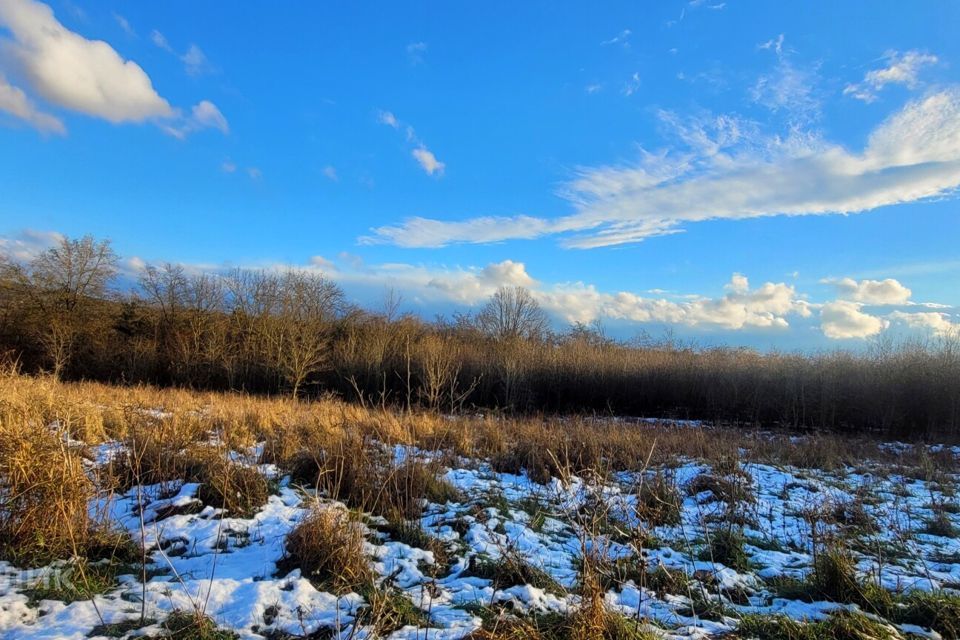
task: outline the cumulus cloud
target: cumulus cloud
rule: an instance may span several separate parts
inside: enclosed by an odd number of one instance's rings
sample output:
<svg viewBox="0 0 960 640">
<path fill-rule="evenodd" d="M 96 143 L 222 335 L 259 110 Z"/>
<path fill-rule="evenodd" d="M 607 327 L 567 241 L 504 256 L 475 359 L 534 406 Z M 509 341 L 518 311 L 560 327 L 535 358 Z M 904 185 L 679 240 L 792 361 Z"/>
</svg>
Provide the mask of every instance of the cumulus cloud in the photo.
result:
<svg viewBox="0 0 960 640">
<path fill-rule="evenodd" d="M 825 279 L 820 282 L 833 285 L 837 290 L 840 298 L 872 305 L 897 305 L 906 304 L 911 296 L 912 291 L 895 279 L 889 278 L 882 280 L 865 280 L 857 281 L 851 278 L 843 278 L 841 279 Z"/>
<path fill-rule="evenodd" d="M 508 259 L 478 267 L 450 267 L 394 263 L 366 264 L 361 257 L 343 251 L 334 258 L 313 255 L 306 264 L 292 268 L 321 270 L 351 292 L 381 292 L 386 285 L 417 301 L 472 306 L 484 303 L 500 286 L 520 286 L 526 288 L 557 321 L 590 323 L 596 319 L 630 324 L 652 324 L 682 326 L 697 330 L 720 331 L 764 330 L 785 331 L 796 323 L 811 328 L 817 323 L 825 337 L 838 340 L 870 338 L 893 326 L 940 336 L 955 335 L 960 331 L 960 319 L 955 308 L 938 304 L 939 310 L 910 311 L 896 310 L 881 316 L 864 310 L 866 306 L 897 299 L 887 281 L 830 281 L 846 290 L 852 299 L 840 299 L 825 303 L 810 302 L 805 294 L 785 282 L 766 282 L 754 287 L 745 274 L 733 273 L 720 295 L 683 294 L 657 289 L 642 291 L 603 291 L 593 284 L 581 282 L 544 282 L 534 277 L 523 262 Z M 63 238 L 59 233 L 27 230 L 11 236 L 0 236 L 0 255 L 24 263 Z M 223 267 L 206 264 L 183 265 L 193 273 L 222 271 Z M 292 265 L 256 263 L 251 268 L 284 269 Z M 143 261 L 136 257 L 125 263 L 133 270 L 143 267 Z M 255 167 L 245 170 L 256 174 Z"/>
<path fill-rule="evenodd" d="M 0 110 L 22 120 L 42 133 L 49 134 L 66 135 L 66 129 L 62 121 L 57 117 L 39 110 L 33 102 L 22 90 L 8 83 L 4 76 L 0 73 Z"/>
<path fill-rule="evenodd" d="M 0 236 L 0 256 L 4 256 L 16 262 L 28 262 L 47 249 L 61 242 L 64 236 L 57 232 L 26 229 L 9 236 Z"/>
<path fill-rule="evenodd" d="M 129 60 L 125 60 L 106 42 L 87 39 L 65 28 L 55 17 L 49 6 L 33 0 L 4 0 L 0 5 L 0 24 L 9 29 L 10 37 L 2 40 L 4 48 L 15 68 L 35 92 L 50 103 L 115 123 L 136 122 L 174 115 L 170 104 L 156 92 L 150 79 L 140 66 Z"/>
<path fill-rule="evenodd" d="M 562 233 L 565 247 L 587 248 L 617 245 L 680 232 L 691 223 L 720 219 L 732 220 L 784 215 L 850 214 L 949 194 L 960 185 L 960 88 L 951 87 L 908 103 L 873 130 L 864 149 L 855 153 L 812 134 L 793 129 L 787 136 L 761 135 L 757 124 L 723 116 L 695 118 L 675 129 L 683 144 L 678 148 L 656 152 L 643 151 L 636 164 L 582 168 L 560 193 L 576 208 L 573 214 L 557 218 L 542 218 L 524 215 L 511 218 L 482 217 L 453 222 L 417 218 L 375 229 L 369 240 L 409 247 L 436 247 L 460 242 L 481 243 Z"/>
<path fill-rule="evenodd" d="M 483 302 L 501 286 L 520 286 L 528 288 L 541 305 L 555 317 L 565 322 L 590 322 L 597 319 L 616 320 L 637 323 L 678 324 L 693 328 L 732 330 L 755 329 L 787 329 L 790 316 L 805 318 L 810 317 L 812 307 L 790 286 L 783 283 L 766 283 L 753 289 L 744 275 L 734 274 L 723 295 L 715 298 L 699 296 L 650 297 L 627 291 L 605 292 L 585 282 L 544 284 L 531 276 L 524 263 L 510 260 L 492 263 L 482 268 L 436 268 L 394 263 L 378 265 L 342 267 L 326 259 L 322 265 L 326 273 L 343 284 L 379 288 L 390 286 L 418 299 L 475 305 Z"/>
<path fill-rule="evenodd" d="M 905 325 L 910 328 L 924 330 L 938 336 L 945 336 L 960 335 L 960 323 L 952 321 L 948 314 L 941 312 L 910 312 L 894 311 L 888 316 L 891 320 Z"/>
<path fill-rule="evenodd" d="M 810 317 L 812 306 L 800 297 L 792 286 L 781 283 L 766 283 L 755 289 L 751 289 L 747 277 L 734 273 L 723 296 L 716 298 L 696 296 L 678 301 L 666 298 L 649 298 L 630 292 L 605 293 L 597 290 L 594 286 L 581 283 L 561 285 L 537 292 L 543 305 L 568 321 L 590 322 L 599 318 L 645 323 L 650 322 L 678 324 L 694 327 L 711 327 L 732 330 L 751 328 L 766 328 L 783 329 L 789 326 L 788 316 Z"/>
<path fill-rule="evenodd" d="M 939 60 L 937 56 L 916 50 L 912 50 L 902 54 L 895 51 L 889 51 L 884 54 L 887 66 L 867 72 L 862 82 L 848 84 L 843 91 L 844 95 L 848 95 L 866 102 L 873 102 L 877 97 L 877 92 L 887 85 L 894 84 L 903 85 L 913 90 L 919 86 L 919 73 L 924 66 L 936 64 Z"/>
<path fill-rule="evenodd" d="M 830 339 L 861 339 L 876 335 L 888 326 L 888 321 L 866 313 L 862 311 L 862 304 L 844 300 L 839 300 L 823 305 L 820 311 L 820 325 L 823 332 Z"/>
<path fill-rule="evenodd" d="M 327 165 L 321 170 L 324 176 L 331 181 L 335 182 L 339 182 L 339 176 L 337 171 L 335 167 L 331 165 Z"/>
</svg>

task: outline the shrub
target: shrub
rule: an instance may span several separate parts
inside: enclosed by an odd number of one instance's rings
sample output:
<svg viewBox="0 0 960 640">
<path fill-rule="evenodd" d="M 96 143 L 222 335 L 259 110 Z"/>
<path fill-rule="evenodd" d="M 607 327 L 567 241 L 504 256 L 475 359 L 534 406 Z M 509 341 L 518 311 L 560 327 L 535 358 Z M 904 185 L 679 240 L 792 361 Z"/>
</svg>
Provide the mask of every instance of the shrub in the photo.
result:
<svg viewBox="0 0 960 640">
<path fill-rule="evenodd" d="M 211 450 L 187 458 L 185 479 L 200 483 L 197 497 L 206 504 L 223 509 L 229 514 L 238 517 L 250 517 L 260 507 L 266 503 L 269 495 L 269 485 L 266 479 L 257 469 L 228 461 L 223 454 Z"/>
</svg>

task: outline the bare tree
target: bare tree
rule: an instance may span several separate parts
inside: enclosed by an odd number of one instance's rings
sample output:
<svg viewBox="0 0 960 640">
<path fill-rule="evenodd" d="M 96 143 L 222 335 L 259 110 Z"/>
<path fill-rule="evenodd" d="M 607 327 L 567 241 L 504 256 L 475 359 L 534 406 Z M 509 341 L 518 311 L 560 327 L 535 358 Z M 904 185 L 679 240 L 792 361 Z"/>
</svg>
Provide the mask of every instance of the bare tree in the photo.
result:
<svg viewBox="0 0 960 640">
<path fill-rule="evenodd" d="M 549 322 L 546 314 L 528 289 L 521 287 L 500 287 L 477 315 L 478 326 L 486 333 L 500 340 L 520 338 L 525 339 L 539 339 L 547 333 Z"/>
<path fill-rule="evenodd" d="M 34 304 L 44 318 L 39 338 L 56 377 L 61 377 L 65 369 L 69 366 L 78 338 L 86 329 L 91 301 L 106 296 L 108 283 L 116 273 L 117 257 L 108 239 L 99 241 L 88 235 L 79 239 L 61 238 L 58 244 L 40 253 L 23 268 L 6 266 L 4 271 L 26 285 Z"/>
<path fill-rule="evenodd" d="M 330 342 L 332 321 L 345 309 L 345 301 L 342 290 L 333 282 L 319 275 L 290 270 L 281 277 L 276 315 L 272 318 L 268 335 L 275 363 L 288 386 L 293 397 L 297 397 L 300 390 L 309 377 L 321 371 L 327 366 L 331 350 Z"/>
<path fill-rule="evenodd" d="M 62 238 L 58 244 L 41 253 L 30 262 L 28 272 L 32 284 L 42 290 L 48 297 L 48 302 L 68 311 L 74 310 L 86 299 L 103 297 L 109 282 L 116 273 L 117 256 L 113 250 L 109 240 L 98 241 L 88 235 L 80 239 Z"/>
</svg>

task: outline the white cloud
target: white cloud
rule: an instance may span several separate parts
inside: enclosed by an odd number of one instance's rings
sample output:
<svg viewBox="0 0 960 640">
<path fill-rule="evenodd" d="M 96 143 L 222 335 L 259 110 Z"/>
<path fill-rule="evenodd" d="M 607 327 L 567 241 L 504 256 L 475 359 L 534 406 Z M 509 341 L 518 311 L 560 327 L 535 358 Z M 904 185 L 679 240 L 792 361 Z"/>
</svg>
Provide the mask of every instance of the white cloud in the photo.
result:
<svg viewBox="0 0 960 640">
<path fill-rule="evenodd" d="M 768 50 L 772 50 L 779 56 L 781 56 L 783 52 L 783 47 L 785 39 L 785 34 L 781 33 L 775 38 L 758 45 L 758 49 Z"/>
<path fill-rule="evenodd" d="M 431 176 L 443 174 L 446 166 L 444 162 L 439 161 L 434 153 L 428 149 L 425 143 L 419 139 L 414 128 L 410 125 L 402 123 L 391 111 L 380 110 L 377 115 L 377 121 L 399 131 L 403 131 L 408 143 L 415 146 L 411 151 L 412 156 L 426 173 Z"/>
<path fill-rule="evenodd" d="M 679 232 L 690 223 L 720 219 L 733 220 L 785 215 L 793 216 L 860 213 L 881 207 L 951 194 L 960 184 L 960 90 L 954 86 L 910 102 L 873 130 L 863 151 L 856 153 L 794 128 L 785 136 L 759 134 L 759 125 L 727 117 L 697 118 L 675 129 L 684 146 L 654 153 L 643 151 L 639 161 L 632 165 L 583 168 L 561 193 L 575 208 L 574 214 L 552 219 L 527 216 L 504 218 L 482 217 L 453 222 L 415 218 L 375 229 L 370 240 L 410 247 L 437 247 L 459 242 L 482 243 L 563 233 L 566 247 L 587 248 L 621 244 Z"/>
<path fill-rule="evenodd" d="M 234 173 L 237 169 L 237 165 L 233 162 L 229 160 L 225 160 L 221 166 L 222 171 L 226 173 Z"/>
<path fill-rule="evenodd" d="M 4 0 L 0 5 L 0 23 L 9 30 L 11 37 L 3 39 L 4 48 L 16 69 L 36 92 L 46 100 L 57 105 L 116 123 L 125 122 L 141 122 L 148 119 L 170 117 L 173 112 L 168 102 L 155 91 L 149 77 L 136 63 L 124 59 L 106 42 L 89 40 L 67 29 L 57 21 L 49 6 L 33 0 Z"/>
<path fill-rule="evenodd" d="M 158 47 L 170 53 L 175 53 L 173 49 L 163 34 L 157 30 L 153 30 L 151 33 L 151 41 Z"/>
<path fill-rule="evenodd" d="M 817 80 L 816 70 L 809 70 L 795 64 L 784 51 L 784 35 L 780 34 L 778 38 L 758 46 L 762 49 L 773 50 L 777 55 L 777 64 L 771 72 L 761 75 L 750 91 L 750 97 L 756 103 L 767 108 L 775 113 L 784 113 L 792 122 L 801 124 L 815 121 L 820 117 L 821 105 L 815 91 Z"/>
<path fill-rule="evenodd" d="M 411 152 L 413 156 L 428 175 L 432 176 L 435 174 L 442 175 L 445 168 L 445 163 L 439 161 L 431 151 L 426 148 L 421 146 L 416 148 Z"/>
<path fill-rule="evenodd" d="M 528 288 L 547 311 L 564 322 L 590 322 L 598 318 L 638 323 L 666 323 L 704 329 L 738 330 L 764 328 L 781 330 L 789 327 L 789 316 L 809 317 L 811 305 L 799 297 L 793 287 L 782 283 L 766 283 L 756 289 L 750 289 L 746 277 L 735 275 L 723 296 L 715 299 L 701 296 L 646 297 L 630 292 L 601 292 L 593 285 L 581 283 L 544 284 L 533 278 L 523 263 L 510 260 L 489 264 L 483 268 L 435 268 L 397 263 L 342 268 L 328 260 L 313 263 L 343 285 L 381 289 L 385 286 L 393 287 L 417 299 L 475 305 L 482 303 L 501 286 L 522 286 Z"/>
<path fill-rule="evenodd" d="M 623 84 L 622 93 L 626 96 L 630 96 L 637 92 L 641 85 L 641 79 L 638 72 L 634 72 L 628 81 Z"/>
<path fill-rule="evenodd" d="M 310 258 L 309 263 L 311 266 L 319 268 L 323 270 L 329 270 L 335 268 L 335 266 L 333 262 L 319 255 L 315 255 Z"/>
<path fill-rule="evenodd" d="M 136 37 L 136 32 L 132 27 L 127 19 L 123 16 L 117 13 L 113 13 L 114 20 L 127 35 L 131 37 Z"/>
<path fill-rule="evenodd" d="M 823 334 L 830 339 L 867 338 L 878 334 L 894 324 L 913 330 L 945 336 L 960 332 L 960 323 L 945 311 L 904 312 L 896 310 L 883 317 L 864 312 L 865 302 L 841 299 L 824 304 L 813 304 L 791 284 L 770 282 L 753 288 L 745 275 L 735 272 L 724 286 L 722 294 L 714 297 L 652 289 L 643 292 L 599 290 L 595 285 L 581 282 L 545 283 L 533 277 L 524 263 L 508 259 L 478 267 L 429 266 L 400 263 L 366 264 L 361 257 L 341 251 L 334 259 L 315 255 L 306 264 L 292 268 L 321 270 L 350 291 L 381 292 L 386 285 L 417 301 L 474 306 L 483 303 L 501 286 L 527 287 L 544 308 L 560 321 L 588 323 L 598 319 L 640 324 L 649 323 L 683 326 L 699 330 L 732 331 L 765 329 L 779 331 L 787 330 L 795 320 L 805 320 L 804 327 L 818 321 Z M 23 263 L 63 239 L 59 233 L 28 230 L 13 236 L 0 236 L 0 255 Z M 207 264 L 185 265 L 193 273 L 222 271 L 222 267 Z M 877 292 L 856 282 L 856 291 L 867 292 L 864 297 L 876 301 Z M 291 265 L 257 263 L 250 268 L 283 269 Z M 143 268 L 143 259 L 132 258 L 125 264 L 132 270 Z M 252 175 L 260 175 L 253 167 L 246 170 Z M 882 294 L 880 299 L 891 300 L 890 295 Z"/>
<path fill-rule="evenodd" d="M 810 317 L 810 305 L 799 297 L 792 286 L 781 283 L 767 283 L 756 289 L 750 289 L 746 277 L 735 273 L 723 296 L 716 298 L 697 296 L 679 301 L 666 298 L 647 298 L 631 292 L 605 293 L 599 291 L 592 285 L 577 283 L 556 286 L 536 292 L 543 305 L 569 322 L 579 321 L 587 323 L 599 318 L 644 323 L 652 322 L 736 330 L 748 328 L 766 328 L 783 329 L 789 326 L 788 316 Z"/>
<path fill-rule="evenodd" d="M 378 112 L 377 120 L 380 124 L 384 124 L 391 127 L 395 129 L 399 128 L 399 122 L 395 116 L 392 112 L 382 110 Z"/>
<path fill-rule="evenodd" d="M 257 181 L 261 180 L 263 176 L 261 169 L 254 167 L 250 167 L 246 170 L 248 175 L 252 180 Z"/>
<path fill-rule="evenodd" d="M 192 76 L 197 76 L 211 71 L 212 67 L 203 51 L 195 44 L 191 44 L 186 52 L 180 58 L 184 64 L 187 73 Z"/>
<path fill-rule="evenodd" d="M 913 90 L 919 86 L 919 74 L 923 66 L 936 64 L 939 60 L 937 56 L 916 50 L 911 50 L 901 54 L 896 51 L 889 51 L 884 54 L 888 66 L 867 72 L 862 82 L 848 84 L 843 91 L 844 95 L 849 95 L 866 102 L 872 102 L 877 98 L 876 93 L 887 85 L 894 84 L 903 85 Z"/>
<path fill-rule="evenodd" d="M 216 105 L 209 101 L 203 100 L 192 108 L 190 116 L 183 116 L 178 114 L 178 118 L 175 122 L 161 126 L 165 132 L 179 139 L 184 139 L 190 134 L 208 128 L 216 129 L 225 135 L 229 134 L 229 123 Z"/>
<path fill-rule="evenodd" d="M 225 134 L 229 134 L 229 126 L 226 119 L 217 107 L 211 101 L 203 100 L 192 108 L 192 119 L 201 127 L 206 127 L 218 129 Z"/>
<path fill-rule="evenodd" d="M 412 65 L 416 65 L 421 64 L 424 60 L 424 56 L 429 46 L 424 42 L 415 42 L 407 45 L 406 48 L 406 52 L 409 60 Z"/>
<path fill-rule="evenodd" d="M 526 216 L 506 217 L 488 216 L 460 222 L 446 222 L 418 217 L 407 219 L 401 226 L 374 228 L 374 235 L 360 238 L 361 244 L 376 244 L 386 242 L 407 248 L 436 248 L 459 243 L 481 243 L 494 242 L 512 239 L 532 239 L 549 232 L 549 223 L 543 219 Z"/>
<path fill-rule="evenodd" d="M 49 133 L 61 135 L 66 135 L 66 129 L 62 121 L 57 117 L 39 110 L 36 106 L 22 90 L 8 83 L 4 76 L 0 73 L 0 111 L 6 112 L 24 121 L 42 133 Z"/>
<path fill-rule="evenodd" d="M 872 305 L 900 305 L 908 303 L 912 291 L 895 279 L 889 278 L 882 280 L 865 280 L 857 281 L 851 278 L 843 278 L 841 279 L 825 279 L 820 282 L 835 286 L 840 298 Z"/>
<path fill-rule="evenodd" d="M 617 36 L 601 42 L 601 46 L 605 46 L 617 44 L 621 45 L 625 49 L 630 47 L 630 37 L 632 32 L 628 29 L 623 29 Z"/>
<path fill-rule="evenodd" d="M 197 76 L 212 72 L 215 70 L 204 52 L 198 45 L 191 43 L 187 49 L 183 54 L 179 54 L 169 42 L 164 34 L 157 30 L 153 30 L 150 37 L 154 45 L 168 53 L 174 55 L 184 64 L 184 68 L 187 74 L 191 76 Z"/>
<path fill-rule="evenodd" d="M 12 236 L 0 236 L 0 255 L 5 256 L 16 262 L 28 262 L 45 250 L 59 243 L 65 237 L 57 232 L 26 229 Z"/>
<path fill-rule="evenodd" d="M 910 312 L 894 311 L 888 316 L 892 320 L 904 324 L 910 328 L 924 330 L 939 336 L 947 336 L 960 335 L 960 323 L 951 321 L 948 314 L 940 312 Z"/>
<path fill-rule="evenodd" d="M 339 182 L 339 177 L 337 171 L 335 167 L 331 165 L 326 165 L 322 170 L 323 175 L 328 179 L 334 182 Z"/>
<path fill-rule="evenodd" d="M 887 321 L 861 311 L 862 304 L 850 301 L 839 300 L 823 305 L 820 312 L 821 327 L 823 334 L 832 339 L 862 339 L 878 334 L 889 325 Z"/>
</svg>

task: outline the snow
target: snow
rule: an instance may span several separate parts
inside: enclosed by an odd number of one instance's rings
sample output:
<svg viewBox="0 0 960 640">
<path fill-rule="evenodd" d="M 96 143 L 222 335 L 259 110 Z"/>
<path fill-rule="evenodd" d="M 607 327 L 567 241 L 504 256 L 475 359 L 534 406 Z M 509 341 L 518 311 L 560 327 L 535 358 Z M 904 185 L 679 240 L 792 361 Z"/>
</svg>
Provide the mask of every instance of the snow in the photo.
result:
<svg viewBox="0 0 960 640">
<path fill-rule="evenodd" d="M 140 619 L 142 608 L 148 619 L 161 620 L 175 610 L 203 609 L 217 624 L 245 638 L 263 638 L 268 631 L 305 635 L 326 627 L 339 630 L 341 637 L 371 637 L 371 629 L 351 629 L 364 600 L 358 593 L 340 597 L 318 589 L 297 571 L 278 575 L 286 537 L 318 498 L 281 480 L 279 490 L 250 518 L 234 518 L 198 501 L 196 483 L 151 485 L 96 499 L 90 506 L 91 513 L 106 514 L 146 546 L 152 577 L 143 585 L 137 576 L 123 576 L 119 586 L 92 601 L 31 603 L 23 591 L 44 578 L 41 571 L 24 571 L 0 561 L 0 635 L 4 638 L 86 638 L 98 624 Z M 683 497 L 681 523 L 651 530 L 662 546 L 641 550 L 648 567 L 662 566 L 711 583 L 709 598 L 723 602 L 727 615 L 708 621 L 694 611 L 699 584 L 661 596 L 630 581 L 612 588 L 605 596 L 609 608 L 658 624 L 669 638 L 717 637 L 736 628 L 736 614 L 777 613 L 817 621 L 844 604 L 808 602 L 778 598 L 768 581 L 779 576 L 803 578 L 813 565 L 812 537 L 829 534 L 835 525 L 813 532 L 807 515 L 814 509 L 855 499 L 863 487 L 877 500 L 865 501 L 864 509 L 880 526 L 862 539 L 877 549 L 898 548 L 903 552 L 878 557 L 855 550 L 859 571 L 890 589 L 953 589 L 960 584 L 960 541 L 922 532 L 932 512 L 931 500 L 949 500 L 931 485 L 879 469 L 844 469 L 836 472 L 744 464 L 757 502 L 743 506 L 750 520 L 744 529 L 751 569 L 743 572 L 698 557 L 712 518 L 722 517 L 725 507 L 708 492 Z M 605 482 L 576 477 L 540 485 L 525 476 L 495 472 L 483 460 L 462 460 L 443 476 L 464 494 L 462 504 L 429 504 L 420 523 L 427 533 L 447 543 L 456 557 L 448 574 L 431 578 L 424 569 L 437 563 L 433 553 L 369 532 L 366 548 L 373 569 L 429 614 L 431 638 L 454 640 L 480 627 L 480 618 L 470 612 L 474 606 L 508 602 L 516 611 L 565 612 L 577 606 L 577 567 L 584 548 L 613 557 L 628 557 L 639 550 L 606 534 L 587 536 L 577 515 L 588 505 L 603 504 L 628 527 L 637 526 L 635 488 L 658 471 L 669 473 L 682 492 L 693 478 L 709 469 L 697 460 L 682 460 L 672 469 L 617 474 Z M 470 558 L 495 558 L 516 553 L 565 588 L 560 594 L 528 584 L 496 589 L 489 580 L 469 575 Z M 105 464 L 121 450 L 116 442 L 95 448 L 94 463 Z M 536 523 L 522 507 L 533 499 L 550 513 Z M 397 462 L 430 454 L 398 445 L 392 452 Z M 389 635 L 393 639 L 417 638 L 424 630 L 408 626 Z M 256 449 L 232 455 L 238 463 L 255 465 Z M 902 631 L 933 638 L 928 631 L 904 624 Z M 890 442 L 887 452 L 906 452 L 911 445 Z M 275 466 L 257 466 L 266 476 L 280 478 Z M 748 596 L 736 603 L 722 594 L 738 591 Z M 960 517 L 948 514 L 955 527 L 960 525 Z"/>
</svg>

